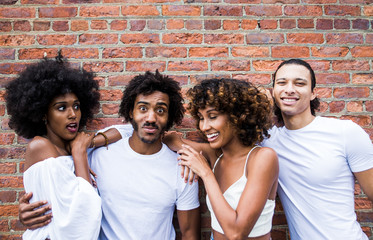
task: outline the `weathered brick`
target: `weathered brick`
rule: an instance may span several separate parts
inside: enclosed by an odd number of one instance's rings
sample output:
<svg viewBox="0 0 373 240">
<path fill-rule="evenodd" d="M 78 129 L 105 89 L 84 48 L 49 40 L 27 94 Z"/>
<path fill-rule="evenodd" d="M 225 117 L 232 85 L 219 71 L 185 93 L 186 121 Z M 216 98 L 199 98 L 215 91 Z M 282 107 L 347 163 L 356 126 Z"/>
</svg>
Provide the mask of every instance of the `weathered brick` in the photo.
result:
<svg viewBox="0 0 373 240">
<path fill-rule="evenodd" d="M 84 20 L 72 20 L 71 23 L 71 30 L 74 31 L 85 31 L 89 29 L 89 25 L 88 21 Z"/>
<path fill-rule="evenodd" d="M 312 19 L 298 19 L 298 27 L 303 29 L 307 29 L 314 28 L 314 20 Z"/>
<path fill-rule="evenodd" d="M 118 35 L 116 34 L 94 34 L 86 33 L 79 36 L 79 43 L 83 45 L 88 45 L 107 44 L 116 44 L 118 41 Z"/>
<path fill-rule="evenodd" d="M 201 44 L 202 42 L 202 38 L 203 38 L 202 34 L 196 33 L 165 33 L 167 34 L 163 34 L 163 43 L 168 44 Z"/>
<path fill-rule="evenodd" d="M 288 5 L 284 7 L 284 14 L 288 16 L 322 16 L 323 12 L 322 13 L 322 8 L 321 6 L 311 5 L 302 5 L 296 6 Z"/>
<path fill-rule="evenodd" d="M 353 116 L 349 115 L 344 115 L 340 117 L 342 118 L 340 119 L 344 119 L 351 120 L 359 125 L 363 127 L 365 126 L 369 126 L 371 124 L 371 120 L 370 116 L 362 115 L 358 116 L 354 115 Z"/>
<path fill-rule="evenodd" d="M 271 81 L 271 75 L 269 74 L 261 74 L 255 73 L 257 74 L 233 74 L 233 78 L 236 79 L 243 80 L 252 83 L 256 85 L 266 85 L 270 83 Z"/>
<path fill-rule="evenodd" d="M 180 29 L 184 28 L 184 20 L 182 19 L 168 19 L 166 23 L 167 30 L 168 29 Z"/>
<path fill-rule="evenodd" d="M 125 20 L 113 20 L 110 24 L 110 29 L 113 30 L 121 31 L 126 29 L 127 27 L 127 21 Z"/>
<path fill-rule="evenodd" d="M 320 98 L 331 98 L 332 96 L 332 90 L 331 88 L 323 87 L 317 87 L 316 90 L 317 96 Z"/>
<path fill-rule="evenodd" d="M 373 101 L 366 101 L 365 104 L 366 111 L 373 112 Z"/>
<path fill-rule="evenodd" d="M 122 97 L 122 91 L 120 90 L 100 90 L 100 100 L 103 101 L 117 101 L 121 99 Z"/>
<path fill-rule="evenodd" d="M 37 38 L 37 42 L 42 45 L 71 45 L 76 43 L 76 39 L 78 37 L 75 35 L 65 35 L 61 34 L 57 35 L 58 34 L 55 34 L 51 35 L 38 35 Z"/>
<path fill-rule="evenodd" d="M 106 20 L 92 20 L 91 23 L 91 29 L 96 30 L 103 30 L 107 29 L 108 25 Z"/>
<path fill-rule="evenodd" d="M 0 73 L 3 74 L 18 74 L 26 68 L 26 65 L 23 63 L 0 63 Z"/>
<path fill-rule="evenodd" d="M 310 51 L 308 47 L 296 46 L 279 46 L 277 47 L 272 47 L 272 57 L 289 58 L 306 58 L 310 56 Z"/>
<path fill-rule="evenodd" d="M 4 7 L 0 8 L 0 18 L 18 18 L 22 19 L 29 18 L 35 18 L 36 13 L 36 9 L 32 7 L 21 7 L 17 8 Z"/>
<path fill-rule="evenodd" d="M 321 73 L 317 74 L 317 84 L 339 84 L 348 83 L 349 81 L 349 74 L 347 73 Z"/>
<path fill-rule="evenodd" d="M 113 115 L 118 114 L 119 108 L 119 104 L 102 104 L 102 110 L 103 114 L 108 115 Z"/>
<path fill-rule="evenodd" d="M 324 43 L 324 39 L 323 34 L 319 33 L 291 33 L 287 34 L 287 42 L 289 43 L 302 44 L 306 43 L 315 44 L 320 44 Z"/>
<path fill-rule="evenodd" d="M 252 62 L 253 68 L 257 71 L 267 71 L 274 72 L 277 68 L 280 63 L 280 61 L 268 61 L 260 60 L 258 61 L 254 61 Z"/>
<path fill-rule="evenodd" d="M 200 6 L 186 5 L 163 5 L 162 8 L 162 15 L 165 16 L 199 16 L 201 13 L 201 8 Z"/>
<path fill-rule="evenodd" d="M 370 69 L 370 65 L 368 61 L 364 61 L 348 60 L 341 60 L 339 61 L 333 61 L 332 64 L 333 69 L 339 71 L 346 70 L 357 71 L 355 70 L 362 71 L 366 71 Z"/>
<path fill-rule="evenodd" d="M 36 31 L 46 31 L 50 29 L 51 23 L 52 22 L 46 21 L 34 21 L 33 24 L 33 30 Z"/>
<path fill-rule="evenodd" d="M 243 10 L 241 6 L 208 6 L 208 5 L 204 7 L 203 15 L 206 16 L 242 16 L 243 14 Z"/>
<path fill-rule="evenodd" d="M 332 113 L 338 113 L 343 111 L 345 107 L 345 102 L 343 101 L 334 101 L 329 103 L 329 111 Z"/>
<path fill-rule="evenodd" d="M 248 57 L 252 58 L 261 57 L 269 57 L 269 48 L 267 47 L 233 47 L 231 51 L 233 57 Z"/>
<path fill-rule="evenodd" d="M 280 28 L 283 29 L 292 29 L 296 28 L 296 20 L 294 19 L 281 19 L 280 22 Z"/>
<path fill-rule="evenodd" d="M 240 21 L 238 20 L 224 20 L 223 23 L 223 29 L 226 30 L 238 30 L 240 26 Z"/>
<path fill-rule="evenodd" d="M 121 13 L 125 16 L 156 16 L 160 15 L 160 13 L 157 8 L 156 6 L 138 5 L 140 6 L 123 6 L 121 9 Z"/>
<path fill-rule="evenodd" d="M 0 35 L 0 46 L 27 46 L 31 45 L 35 43 L 35 36 L 31 35 Z"/>
<path fill-rule="evenodd" d="M 168 65 L 168 70 L 171 71 L 205 71 L 208 69 L 208 65 L 206 61 L 170 61 Z"/>
<path fill-rule="evenodd" d="M 20 60 L 27 59 L 41 59 L 45 56 L 51 58 L 49 57 L 53 57 L 57 56 L 58 52 L 58 49 L 52 48 L 28 48 L 26 49 L 20 49 L 18 52 L 18 57 Z"/>
<path fill-rule="evenodd" d="M 183 47 L 147 47 L 145 50 L 146 57 L 153 58 L 157 57 L 174 58 L 186 58 L 187 56 L 187 48 Z"/>
<path fill-rule="evenodd" d="M 331 19 L 317 19 L 316 22 L 316 29 L 321 30 L 329 30 L 333 29 L 333 20 Z"/>
<path fill-rule="evenodd" d="M 207 44 L 224 44 L 222 43 L 231 44 L 242 44 L 244 41 L 244 35 L 240 34 L 206 34 L 204 37 L 205 40 L 203 41 Z"/>
<path fill-rule="evenodd" d="M 36 4 L 45 5 L 58 4 L 59 2 L 59 0 L 21 0 L 21 3 L 25 5 L 26 4 Z"/>
<path fill-rule="evenodd" d="M 120 38 L 120 41 L 125 44 L 144 43 L 152 43 L 156 44 L 160 43 L 160 39 L 158 34 L 145 33 L 143 34 L 136 33 L 134 34 L 122 34 Z"/>
<path fill-rule="evenodd" d="M 350 101 L 352 102 L 348 102 L 346 108 L 348 112 L 363 112 L 363 102 L 361 101 Z"/>
<path fill-rule="evenodd" d="M 241 28 L 244 30 L 249 30 L 256 29 L 258 25 L 258 21 L 256 20 L 249 20 L 245 19 L 243 20 L 242 20 L 241 24 Z"/>
<path fill-rule="evenodd" d="M 77 16 L 77 11 L 78 11 L 77 7 L 43 7 L 39 8 L 39 18 L 71 18 Z"/>
<path fill-rule="evenodd" d="M 214 71 L 249 71 L 250 69 L 250 64 L 249 60 L 212 60 L 211 63 L 211 69 Z"/>
<path fill-rule="evenodd" d="M 343 5 L 328 5 L 324 7 L 326 16 L 327 15 L 338 16 L 359 16 L 360 14 L 360 8 L 359 6 Z"/>
<path fill-rule="evenodd" d="M 4 0 L 0 2 L 0 5 L 11 5 L 15 4 L 18 0 Z"/>
<path fill-rule="evenodd" d="M 31 25 L 29 21 L 28 20 L 25 20 L 21 21 L 15 21 L 13 27 L 14 31 L 22 31 L 24 32 L 31 31 Z"/>
<path fill-rule="evenodd" d="M 247 44 L 277 44 L 284 43 L 284 35 L 281 33 L 251 33 L 246 35 L 246 40 Z"/>
<path fill-rule="evenodd" d="M 131 20 L 130 23 L 130 30 L 133 31 L 140 31 L 144 30 L 144 29 L 146 25 L 146 21 L 144 20 Z"/>
<path fill-rule="evenodd" d="M 282 14 L 282 6 L 280 5 L 250 5 L 252 6 L 247 6 L 244 8 L 247 16 L 281 16 Z"/>
<path fill-rule="evenodd" d="M 67 31 L 69 30 L 69 26 L 68 21 L 54 21 L 52 25 L 52 29 L 55 31 Z"/>
<path fill-rule="evenodd" d="M 368 30 L 369 28 L 369 20 L 365 19 L 354 19 L 356 20 L 352 20 L 352 28 L 355 29 Z"/>
<path fill-rule="evenodd" d="M 129 82 L 135 75 L 126 75 L 120 74 L 122 75 L 114 76 L 110 76 L 108 79 L 108 85 L 111 86 L 124 86 L 128 84 Z"/>
<path fill-rule="evenodd" d="M 335 19 L 334 22 L 334 28 L 339 29 L 350 29 L 351 26 L 350 21 L 351 20 L 345 19 Z"/>
<path fill-rule="evenodd" d="M 23 188 L 22 176 L 0 176 L 0 186 L 4 188 Z M 17 207 L 17 215 L 18 213 L 18 205 Z M 2 211 L 0 209 L 0 211 L 1 213 Z M 1 204 L 0 207 L 1 208 Z"/>
<path fill-rule="evenodd" d="M 9 226 L 8 220 L 6 219 L 0 219 L 0 232 L 8 232 L 10 231 Z M 4 238 L 5 240 L 5 235 Z"/>
<path fill-rule="evenodd" d="M 165 28 L 164 25 L 165 27 L 165 22 L 162 20 L 147 20 L 147 27 L 148 29 L 157 30 L 161 30 Z"/>
<path fill-rule="evenodd" d="M 258 28 L 263 29 L 275 29 L 278 27 L 278 23 L 277 20 L 269 19 L 264 19 L 259 21 L 258 22 Z"/>
<path fill-rule="evenodd" d="M 84 17 L 114 17 L 119 16 L 120 10 L 120 6 L 81 6 L 79 10 L 79 16 Z"/>
<path fill-rule="evenodd" d="M 367 5 L 363 7 L 363 14 L 366 16 L 373 16 L 373 6 L 371 6 Z"/>
<path fill-rule="evenodd" d="M 142 56 L 142 49 L 139 47 L 126 47 L 124 48 L 105 48 L 102 53 L 102 57 L 105 58 L 141 58 Z"/>
<path fill-rule="evenodd" d="M 229 52 L 228 48 L 224 47 L 197 47 L 193 48 L 190 48 L 189 51 L 189 56 L 192 57 L 227 57 L 229 56 Z"/>
<path fill-rule="evenodd" d="M 219 20 L 205 20 L 204 23 L 205 30 L 214 30 L 221 29 L 221 21 Z"/>
<path fill-rule="evenodd" d="M 13 219 L 15 220 L 11 220 L 10 223 L 11 227 L 11 231 L 25 231 L 27 229 L 26 226 L 25 226 L 17 219 Z"/>
<path fill-rule="evenodd" d="M 126 67 L 126 71 L 141 72 L 150 71 L 154 72 L 157 69 L 161 72 L 165 71 L 166 67 L 166 63 L 162 61 L 127 61 Z"/>
<path fill-rule="evenodd" d="M 351 98 L 368 97 L 369 95 L 369 88 L 367 87 L 343 87 L 339 88 L 335 88 L 334 91 L 334 97 L 339 98 L 344 98 L 346 99 Z"/>
<path fill-rule="evenodd" d="M 352 75 L 352 83 L 357 84 L 373 84 L 373 73 L 369 72 L 371 73 L 357 73 Z"/>
<path fill-rule="evenodd" d="M 317 57 L 329 58 L 336 57 L 344 57 L 348 54 L 349 50 L 349 48 L 347 47 L 313 47 L 311 48 L 312 56 Z"/>
<path fill-rule="evenodd" d="M 100 3 L 101 0 L 62 0 L 62 3 L 65 4 L 81 4 L 96 3 Z"/>
<path fill-rule="evenodd" d="M 346 43 L 355 44 L 362 44 L 364 40 L 363 39 L 363 35 L 358 33 L 326 33 L 325 37 L 326 39 L 326 43 L 329 44 L 348 44 Z"/>
<path fill-rule="evenodd" d="M 99 58 L 99 50 L 96 48 L 62 48 L 61 51 L 62 55 L 67 58 L 69 59 L 73 58 L 74 59 L 91 59 L 95 58 L 95 59 Z"/>
<path fill-rule="evenodd" d="M 17 166 L 15 162 L 1 162 L 0 165 L 0 174 L 12 174 L 16 173 L 17 169 Z M 0 197 L 0 201 L 2 201 L 1 198 L 1 194 Z"/>
<path fill-rule="evenodd" d="M 83 65 L 83 68 L 88 71 L 99 72 L 107 73 L 110 72 L 122 72 L 124 69 L 123 63 L 121 62 L 92 62 L 88 63 L 84 63 Z"/>
<path fill-rule="evenodd" d="M 10 49 L 0 48 L 0 60 L 14 60 L 15 58 L 15 49 Z"/>
<path fill-rule="evenodd" d="M 0 21 L 0 32 L 8 32 L 12 30 L 12 25 L 10 21 Z"/>
<path fill-rule="evenodd" d="M 197 30 L 202 29 L 202 21 L 200 20 L 186 20 L 185 23 L 185 28 L 189 30 Z"/>
<path fill-rule="evenodd" d="M 351 49 L 351 53 L 354 58 L 365 57 L 373 57 L 373 46 L 356 46 Z"/>
</svg>

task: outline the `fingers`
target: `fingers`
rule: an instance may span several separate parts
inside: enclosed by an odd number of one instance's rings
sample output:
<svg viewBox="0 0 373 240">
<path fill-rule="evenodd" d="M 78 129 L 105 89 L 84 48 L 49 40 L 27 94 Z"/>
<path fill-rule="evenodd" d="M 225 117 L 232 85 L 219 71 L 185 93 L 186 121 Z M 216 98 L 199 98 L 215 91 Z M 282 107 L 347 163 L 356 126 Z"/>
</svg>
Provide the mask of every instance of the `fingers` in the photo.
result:
<svg viewBox="0 0 373 240">
<path fill-rule="evenodd" d="M 30 196 L 26 195 L 25 198 L 20 198 L 19 213 L 19 218 L 20 222 L 30 229 L 34 229 L 38 227 L 43 226 L 49 223 L 51 218 L 52 218 L 52 213 L 51 213 L 44 215 L 47 212 L 51 210 L 51 206 L 49 205 L 44 205 L 48 202 L 46 201 L 40 201 L 30 204 L 28 203 L 28 199 L 26 199 Z"/>
<path fill-rule="evenodd" d="M 29 201 L 32 197 L 33 193 L 31 192 L 27 193 L 26 193 L 20 197 L 19 202 L 20 203 L 29 203 Z"/>
<path fill-rule="evenodd" d="M 92 176 L 96 178 L 97 176 L 97 175 L 90 167 L 89 170 L 90 174 L 92 174 Z"/>
<path fill-rule="evenodd" d="M 185 168 L 184 181 L 186 184 L 188 181 L 190 169 L 191 168 L 187 167 Z"/>
<path fill-rule="evenodd" d="M 32 230 L 35 229 L 42 227 L 50 223 L 51 222 L 52 214 L 50 213 L 42 216 L 27 220 L 23 223 L 27 228 Z"/>
</svg>

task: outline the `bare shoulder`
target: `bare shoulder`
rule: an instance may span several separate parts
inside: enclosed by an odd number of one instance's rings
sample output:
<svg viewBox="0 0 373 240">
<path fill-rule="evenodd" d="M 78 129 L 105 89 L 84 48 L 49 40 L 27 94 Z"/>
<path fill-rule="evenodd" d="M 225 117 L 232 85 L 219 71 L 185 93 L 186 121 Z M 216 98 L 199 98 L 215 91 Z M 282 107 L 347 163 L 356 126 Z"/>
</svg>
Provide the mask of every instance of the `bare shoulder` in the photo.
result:
<svg viewBox="0 0 373 240">
<path fill-rule="evenodd" d="M 277 154 L 272 148 L 266 147 L 261 147 L 256 151 L 255 151 L 251 159 L 249 164 L 253 166 L 257 166 L 263 168 L 269 168 L 278 169 L 278 164 L 279 166 Z"/>
<path fill-rule="evenodd" d="M 43 137 L 37 136 L 36 135 L 28 144 L 26 149 L 25 158 L 25 169 L 29 168 L 29 167 L 38 162 L 46 159 L 52 157 L 57 157 L 58 153 L 54 145 L 47 139 Z"/>
</svg>

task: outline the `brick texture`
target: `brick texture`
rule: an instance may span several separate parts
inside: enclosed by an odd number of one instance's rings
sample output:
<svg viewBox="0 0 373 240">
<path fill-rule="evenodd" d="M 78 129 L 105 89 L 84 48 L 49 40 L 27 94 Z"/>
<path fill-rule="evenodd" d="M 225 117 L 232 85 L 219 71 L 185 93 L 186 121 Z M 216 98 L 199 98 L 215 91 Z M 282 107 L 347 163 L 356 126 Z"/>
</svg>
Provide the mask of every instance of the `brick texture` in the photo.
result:
<svg viewBox="0 0 373 240">
<path fill-rule="evenodd" d="M 132 77 L 147 70 L 153 71 L 157 69 L 180 82 L 184 92 L 199 81 L 208 77 L 231 77 L 245 80 L 268 87 L 272 87 L 272 74 L 282 59 L 301 58 L 307 60 L 314 68 L 318 79 L 317 92 L 322 101 L 320 111 L 322 115 L 351 120 L 361 125 L 373 139 L 372 115 L 373 111 L 373 45 L 373 11 L 372 0 L 197 0 L 0 0 L 0 7 L 0 235 L 0 239 L 20 239 L 24 229 L 18 220 L 18 199 L 23 193 L 22 178 L 26 140 L 17 136 L 8 126 L 8 115 L 5 108 L 4 95 L 4 86 L 29 64 L 34 63 L 44 56 L 54 57 L 59 49 L 75 66 L 96 72 L 101 89 L 101 107 L 96 119 L 86 128 L 92 130 L 121 122 L 117 113 L 123 89 Z M 358 219 L 368 236 L 373 236 L 373 215 L 372 204 L 356 184 L 355 203 Z M 279 201 L 277 202 L 272 238 L 282 240 L 290 239 L 285 216 Z M 201 239 L 210 239 L 210 216 L 205 204 L 203 186 L 201 182 Z M 186 116 L 181 126 L 175 127 L 182 134 L 192 139 L 198 139 L 194 122 Z"/>
</svg>

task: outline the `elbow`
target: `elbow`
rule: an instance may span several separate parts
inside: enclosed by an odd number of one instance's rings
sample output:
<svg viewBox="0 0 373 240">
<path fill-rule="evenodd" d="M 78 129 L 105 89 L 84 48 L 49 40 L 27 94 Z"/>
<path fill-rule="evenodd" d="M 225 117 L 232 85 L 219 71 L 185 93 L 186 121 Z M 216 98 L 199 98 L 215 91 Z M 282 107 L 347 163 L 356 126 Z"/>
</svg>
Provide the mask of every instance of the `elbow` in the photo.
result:
<svg viewBox="0 0 373 240">
<path fill-rule="evenodd" d="M 248 238 L 248 234 L 238 231 L 234 231 L 234 232 L 227 234 L 224 235 L 226 236 L 228 240 L 241 240 L 246 239 Z"/>
</svg>

